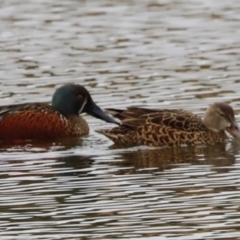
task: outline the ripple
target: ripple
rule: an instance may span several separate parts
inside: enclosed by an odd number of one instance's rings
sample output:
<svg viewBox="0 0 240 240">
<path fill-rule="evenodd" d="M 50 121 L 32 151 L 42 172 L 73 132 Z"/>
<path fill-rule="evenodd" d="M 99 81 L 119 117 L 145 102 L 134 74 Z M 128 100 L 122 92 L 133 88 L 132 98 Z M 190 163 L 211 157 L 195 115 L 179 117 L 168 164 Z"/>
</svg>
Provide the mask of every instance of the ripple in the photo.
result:
<svg viewBox="0 0 240 240">
<path fill-rule="evenodd" d="M 73 82 L 85 85 L 90 91 L 95 101 L 103 108 L 111 107 L 122 108 L 130 105 L 171 108 L 185 108 L 198 114 L 202 115 L 208 104 L 218 101 L 230 102 L 236 111 L 238 122 L 240 109 L 238 92 L 239 84 L 239 41 L 238 37 L 240 4 L 235 2 L 193 0 L 190 5 L 187 1 L 147 1 L 143 0 L 114 2 L 108 0 L 100 1 L 79 1 L 71 0 L 59 3 L 55 0 L 42 1 L 36 0 L 24 2 L 12 0 L 0 2 L 1 21 L 0 46 L 3 52 L 0 56 L 0 91 L 1 105 L 29 102 L 49 102 L 55 88 L 64 83 Z M 85 116 L 91 128 L 90 135 L 81 139 L 68 139 L 56 142 L 25 142 L 17 144 L 0 144 L 0 178 L 1 194 L 0 237 L 4 240 L 17 239 L 147 239 L 151 240 L 162 239 L 186 240 L 191 239 L 238 239 L 240 234 L 239 229 L 239 155 L 240 145 L 234 141 L 225 145 L 221 144 L 207 146 L 168 148 L 157 148 L 138 147 L 118 149 L 114 148 L 109 140 L 93 130 L 112 126 L 89 116 Z"/>
</svg>

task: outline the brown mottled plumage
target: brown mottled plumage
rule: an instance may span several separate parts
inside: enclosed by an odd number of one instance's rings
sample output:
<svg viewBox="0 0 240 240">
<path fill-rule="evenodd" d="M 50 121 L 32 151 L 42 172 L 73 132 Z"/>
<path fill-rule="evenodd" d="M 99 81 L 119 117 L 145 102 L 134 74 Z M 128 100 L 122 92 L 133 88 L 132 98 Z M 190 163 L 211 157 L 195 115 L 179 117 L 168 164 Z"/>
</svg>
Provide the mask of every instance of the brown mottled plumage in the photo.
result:
<svg viewBox="0 0 240 240">
<path fill-rule="evenodd" d="M 97 132 L 101 133 L 109 138 L 117 144 L 124 145 L 137 145 L 160 146 L 169 146 L 186 144 L 187 145 L 204 144 L 211 143 L 224 142 L 228 138 L 225 132 L 226 131 L 236 138 L 240 139 L 240 133 L 237 123 L 236 125 L 233 109 L 227 103 L 215 103 L 210 105 L 205 114 L 203 120 L 198 116 L 188 111 L 180 109 L 179 110 L 173 109 L 148 109 L 144 108 L 130 107 L 125 110 L 109 109 L 108 110 L 112 115 L 122 121 L 121 125 L 112 129 L 106 130 L 100 130 Z"/>
</svg>

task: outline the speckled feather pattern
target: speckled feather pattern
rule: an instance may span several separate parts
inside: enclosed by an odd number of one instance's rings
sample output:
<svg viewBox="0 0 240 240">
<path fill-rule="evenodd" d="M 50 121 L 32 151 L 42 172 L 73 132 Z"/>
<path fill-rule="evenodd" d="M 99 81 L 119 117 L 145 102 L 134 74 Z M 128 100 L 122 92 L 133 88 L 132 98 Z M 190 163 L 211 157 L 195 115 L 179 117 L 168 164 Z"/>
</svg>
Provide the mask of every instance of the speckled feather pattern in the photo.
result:
<svg viewBox="0 0 240 240">
<path fill-rule="evenodd" d="M 160 110 L 154 109 L 136 108 L 132 107 L 125 110 L 108 109 L 108 111 L 115 117 L 122 121 L 122 125 L 109 130 L 100 130 L 98 131 L 109 138 L 117 144 L 126 145 L 137 145 L 160 146 L 173 146 L 186 144 L 187 145 L 204 144 L 209 143 L 224 142 L 228 138 L 224 131 L 218 132 L 218 133 L 210 130 L 204 125 L 202 119 L 198 116 L 188 111 L 179 109 L 178 110 L 164 109 Z"/>
<path fill-rule="evenodd" d="M 89 130 L 87 122 L 83 118 L 79 116 L 68 118 L 65 117 L 56 110 L 51 106 L 47 104 L 41 103 L 32 103 L 28 104 L 13 105 L 9 106 L 0 108 L 0 139 L 33 139 L 66 137 L 67 136 L 80 136 L 88 134 Z"/>
</svg>

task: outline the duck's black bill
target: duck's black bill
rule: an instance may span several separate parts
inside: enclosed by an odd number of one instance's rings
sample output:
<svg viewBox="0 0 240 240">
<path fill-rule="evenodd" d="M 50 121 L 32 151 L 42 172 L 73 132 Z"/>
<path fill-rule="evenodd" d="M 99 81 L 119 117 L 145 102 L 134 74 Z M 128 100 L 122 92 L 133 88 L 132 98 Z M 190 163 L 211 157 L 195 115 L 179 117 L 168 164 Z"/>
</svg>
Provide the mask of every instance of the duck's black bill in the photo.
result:
<svg viewBox="0 0 240 240">
<path fill-rule="evenodd" d="M 238 125 L 237 126 L 236 122 L 232 122 L 234 123 L 231 125 L 232 126 L 226 129 L 228 133 L 238 140 L 239 142 L 240 140 L 240 131 Z"/>
<path fill-rule="evenodd" d="M 92 103 L 91 111 L 90 109 L 87 113 L 97 118 L 105 121 L 109 123 L 119 124 L 117 125 L 121 124 L 115 120 L 107 114 L 99 107 L 94 103 Z"/>
</svg>

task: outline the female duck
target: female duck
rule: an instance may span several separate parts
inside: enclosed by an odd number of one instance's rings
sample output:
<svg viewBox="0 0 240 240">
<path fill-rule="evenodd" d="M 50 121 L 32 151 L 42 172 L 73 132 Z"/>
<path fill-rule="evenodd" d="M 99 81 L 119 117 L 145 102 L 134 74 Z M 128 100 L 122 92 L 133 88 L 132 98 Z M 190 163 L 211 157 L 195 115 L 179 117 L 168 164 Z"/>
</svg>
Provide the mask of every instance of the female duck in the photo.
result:
<svg viewBox="0 0 240 240">
<path fill-rule="evenodd" d="M 237 139 L 240 139 L 240 131 L 235 119 L 234 112 L 231 106 L 225 103 L 213 103 L 206 111 L 203 120 L 198 116 L 186 110 L 164 109 L 160 110 L 156 109 L 148 109 L 144 108 L 130 107 L 125 110 L 109 109 L 109 112 L 115 117 L 122 121 L 121 125 L 112 129 L 98 131 L 109 138 L 117 144 L 126 145 L 137 145 L 160 146 L 169 146 L 186 144 L 189 145 L 225 142 L 228 137 L 226 133 L 227 132 Z"/>
</svg>

